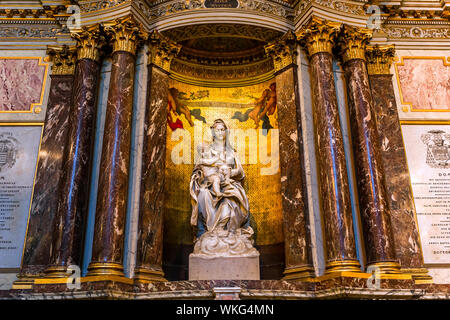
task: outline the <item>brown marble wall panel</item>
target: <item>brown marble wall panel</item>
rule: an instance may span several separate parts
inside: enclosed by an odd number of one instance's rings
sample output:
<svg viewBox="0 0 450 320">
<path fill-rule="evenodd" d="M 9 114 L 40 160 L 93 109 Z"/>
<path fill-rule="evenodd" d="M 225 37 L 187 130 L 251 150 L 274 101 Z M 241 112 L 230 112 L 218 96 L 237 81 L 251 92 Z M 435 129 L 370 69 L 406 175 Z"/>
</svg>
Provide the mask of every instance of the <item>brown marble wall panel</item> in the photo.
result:
<svg viewBox="0 0 450 320">
<path fill-rule="evenodd" d="M 52 225 L 57 207 L 58 195 L 58 187 L 62 173 L 63 161 L 63 156 L 65 152 L 69 126 L 69 117 L 72 99 L 73 75 L 52 75 L 51 79 L 49 97 L 42 141 L 39 157 L 34 190 L 31 208 L 21 273 L 26 274 L 42 273 L 50 261 L 50 250 L 52 238 Z"/>
<path fill-rule="evenodd" d="M 359 204 L 366 250 L 367 264 L 384 261 L 395 261 L 395 250 L 391 227 L 389 208 L 386 198 L 386 191 L 384 183 L 384 175 L 381 157 L 373 103 L 365 61 L 360 59 L 353 59 L 346 62 L 343 66 L 347 83 L 353 151 L 354 155 L 359 199 Z"/>
<path fill-rule="evenodd" d="M 286 269 L 304 266 L 312 266 L 312 257 L 308 207 L 306 182 L 303 155 L 303 143 L 297 81 L 296 66 L 291 66 L 286 69 L 276 76 L 277 99 L 279 134 L 279 145 L 281 180 L 281 185 L 283 216 L 283 223 L 285 239 L 285 253 Z"/>
<path fill-rule="evenodd" d="M 66 143 L 67 151 L 63 159 L 63 171 L 59 193 L 58 208 L 55 214 L 55 222 L 53 232 L 51 265 L 67 266 L 71 264 L 81 265 L 83 231 L 84 223 L 87 213 L 89 190 L 89 181 L 95 122 L 97 89 L 100 69 L 99 63 L 90 59 L 82 59 L 77 62 L 73 92 L 73 104 L 69 120 L 69 133 Z"/>
<path fill-rule="evenodd" d="M 318 157 L 320 198 L 322 206 L 326 248 L 326 261 L 357 260 L 349 186 L 341 127 L 340 123 L 337 99 L 332 67 L 332 54 L 325 52 L 320 52 L 313 55 L 310 60 L 314 123 L 316 138 L 316 152 Z"/>
<path fill-rule="evenodd" d="M 94 239 L 91 263 L 112 263 L 123 264 L 123 259 L 125 223 L 128 191 L 128 178 L 130 154 L 131 132 L 131 120 L 133 101 L 135 62 L 135 57 L 130 53 L 123 51 L 117 51 L 112 54 L 112 65 L 108 96 L 100 170 L 98 182 L 98 193 L 94 232 Z"/>
<path fill-rule="evenodd" d="M 167 109 L 169 89 L 168 80 L 168 74 L 157 67 L 153 65 L 148 65 L 148 81 L 146 110 L 144 128 L 143 153 L 141 187 L 141 191 L 139 213 L 139 225 L 138 242 L 136 264 L 137 268 L 162 271 L 162 264 L 164 193 L 165 168 L 166 154 L 166 135 Z"/>
<path fill-rule="evenodd" d="M 392 80 L 392 75 L 371 75 L 369 76 L 379 137 L 379 142 L 381 149 L 381 159 L 386 177 L 387 201 L 390 209 L 391 223 L 393 234 L 396 256 L 399 260 L 402 268 L 419 268 L 423 266 L 423 261 L 420 246 L 417 226 L 415 221 L 414 208 L 409 174 L 400 125 Z"/>
</svg>

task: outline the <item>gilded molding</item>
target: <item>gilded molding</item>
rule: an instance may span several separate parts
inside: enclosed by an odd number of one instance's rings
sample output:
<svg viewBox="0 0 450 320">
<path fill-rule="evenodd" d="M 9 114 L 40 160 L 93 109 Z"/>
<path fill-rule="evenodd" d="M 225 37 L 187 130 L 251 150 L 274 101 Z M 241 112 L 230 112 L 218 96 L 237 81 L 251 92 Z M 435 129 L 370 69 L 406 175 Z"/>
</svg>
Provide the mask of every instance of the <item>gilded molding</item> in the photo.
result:
<svg viewBox="0 0 450 320">
<path fill-rule="evenodd" d="M 72 33 L 72 38 L 74 38 L 77 42 L 76 46 L 77 50 L 77 60 L 86 59 L 90 59 L 96 61 L 100 61 L 101 50 L 105 43 L 105 39 L 100 29 L 100 25 L 97 24 L 89 27 L 83 27 L 81 31 L 79 32 Z"/>
<path fill-rule="evenodd" d="M 252 25 L 238 24 L 225 24 L 221 23 L 219 24 L 204 24 L 190 25 L 171 29 L 162 32 L 163 35 L 178 43 L 190 39 L 210 37 L 240 37 L 254 39 L 266 42 L 270 42 L 282 36 L 282 32 L 267 28 Z"/>
<path fill-rule="evenodd" d="M 390 45 L 382 46 L 376 45 L 374 46 L 367 46 L 366 51 L 367 67 L 369 75 L 390 75 L 390 67 L 394 59 L 395 55 L 395 45 Z"/>
<path fill-rule="evenodd" d="M 148 36 L 148 32 L 143 31 L 143 26 L 131 20 L 130 17 L 124 19 L 116 20 L 105 25 L 105 31 L 106 35 L 110 38 L 112 42 L 113 52 L 120 51 L 125 51 L 130 53 L 134 55 L 138 46 L 143 43 L 143 40 L 147 40 Z"/>
<path fill-rule="evenodd" d="M 290 65 L 296 63 L 296 57 L 297 53 L 296 48 L 296 35 L 290 30 L 279 39 L 269 44 L 264 47 L 266 54 L 273 59 L 275 73 Z"/>
<path fill-rule="evenodd" d="M 340 54 L 344 63 L 350 60 L 359 59 L 366 60 L 365 53 L 367 44 L 372 36 L 372 31 L 368 29 L 356 27 L 344 24 L 341 30 L 338 40 L 338 46 Z"/>
<path fill-rule="evenodd" d="M 238 8 L 228 8 L 231 10 L 240 10 L 250 11 L 274 15 L 287 19 L 292 19 L 294 16 L 294 12 L 288 3 L 281 4 L 280 2 L 267 0 L 238 0 L 239 4 Z M 160 1 L 151 7 L 150 11 L 143 12 L 150 18 L 156 18 L 170 15 L 189 10 L 208 10 L 204 4 L 204 0 L 192 0 L 188 1 L 182 0 L 176 0 L 174 1 Z M 142 7 L 142 0 L 137 0 L 138 6 Z"/>
<path fill-rule="evenodd" d="M 181 45 L 179 45 L 167 38 L 162 35 L 156 30 L 155 30 L 149 35 L 148 40 L 149 49 L 148 54 L 148 64 L 154 64 L 166 71 L 169 72 L 172 59 L 176 56 L 181 49 Z"/>
<path fill-rule="evenodd" d="M 450 39 L 450 27 L 432 27 L 412 25 L 405 26 L 393 25 L 386 25 L 382 27 L 382 31 L 386 34 L 389 39 L 396 39 L 396 38 L 404 40 L 405 39 L 433 39 L 437 40 L 441 39 L 445 40 Z"/>
<path fill-rule="evenodd" d="M 305 1 L 298 1 L 295 10 L 295 15 L 296 19 L 297 19 L 305 14 L 311 6 L 317 7 L 318 6 L 325 8 L 334 10 L 355 15 L 365 16 L 366 14 L 364 7 L 366 4 L 364 1 L 359 4 L 352 2 L 333 0 L 307 0 Z"/>
<path fill-rule="evenodd" d="M 48 47 L 47 53 L 49 57 L 49 60 L 53 62 L 52 71 L 52 75 L 69 75 L 74 74 L 76 58 L 76 50 L 74 47 L 70 48 L 65 45 L 61 47 Z"/>
<path fill-rule="evenodd" d="M 310 57 L 315 54 L 321 52 L 327 52 L 331 54 L 335 43 L 336 38 L 342 24 L 338 23 L 329 21 L 313 16 L 309 23 L 303 26 L 297 36 L 299 40 L 301 46 L 306 49 Z"/>
</svg>

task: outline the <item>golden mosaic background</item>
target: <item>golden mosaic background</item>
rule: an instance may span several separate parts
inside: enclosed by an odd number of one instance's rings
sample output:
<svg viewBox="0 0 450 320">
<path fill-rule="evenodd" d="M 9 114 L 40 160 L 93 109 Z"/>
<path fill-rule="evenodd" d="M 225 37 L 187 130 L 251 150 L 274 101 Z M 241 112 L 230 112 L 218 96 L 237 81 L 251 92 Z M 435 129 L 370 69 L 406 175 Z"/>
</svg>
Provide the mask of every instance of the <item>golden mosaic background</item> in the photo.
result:
<svg viewBox="0 0 450 320">
<path fill-rule="evenodd" d="M 194 166 L 194 137 L 197 144 L 203 134 L 206 141 L 211 141 L 210 127 L 215 119 L 220 118 L 224 120 L 230 129 L 255 129 L 255 122 L 251 119 L 244 122 L 232 118 L 236 111 L 243 113 L 254 106 L 253 104 L 274 81 L 269 81 L 253 86 L 234 88 L 209 88 L 190 85 L 170 79 L 169 88 L 175 88 L 180 92 L 185 93 L 181 102 L 191 110 L 200 108 L 200 116 L 205 118 L 206 123 L 192 117 L 195 127 L 191 127 L 183 114 L 171 113 L 174 121 L 179 118 L 184 128 L 173 130 L 167 125 L 166 179 L 165 224 L 165 241 L 172 244 L 192 244 L 193 234 L 190 224 L 191 208 L 191 200 L 189 192 L 190 177 Z M 238 151 L 246 176 L 244 187 L 249 198 L 250 210 L 254 223 L 257 245 L 269 245 L 283 242 L 280 173 L 279 169 L 270 175 L 261 175 L 261 168 L 269 168 L 270 164 L 262 164 L 259 150 L 261 133 L 257 133 L 257 149 L 253 145 L 252 150 L 257 150 L 257 161 L 249 161 L 250 150 L 249 143 L 245 144 L 245 157 Z M 273 129 L 269 130 L 267 137 L 267 154 L 271 155 L 272 150 L 279 150 L 271 145 L 272 133 L 276 132 L 278 127 L 277 118 L 277 111 L 269 119 Z M 190 159 L 188 154 L 183 154 L 181 141 L 190 137 L 191 141 L 190 148 Z M 185 159 L 185 163 L 176 164 L 181 158 Z M 277 135 L 273 134 L 276 141 L 276 147 L 278 147 Z M 237 150 L 237 145 L 231 141 L 232 146 Z M 189 149 L 188 143 L 185 150 Z M 258 131 L 261 132 L 261 124 Z M 278 159 L 278 155 L 272 154 Z"/>
</svg>

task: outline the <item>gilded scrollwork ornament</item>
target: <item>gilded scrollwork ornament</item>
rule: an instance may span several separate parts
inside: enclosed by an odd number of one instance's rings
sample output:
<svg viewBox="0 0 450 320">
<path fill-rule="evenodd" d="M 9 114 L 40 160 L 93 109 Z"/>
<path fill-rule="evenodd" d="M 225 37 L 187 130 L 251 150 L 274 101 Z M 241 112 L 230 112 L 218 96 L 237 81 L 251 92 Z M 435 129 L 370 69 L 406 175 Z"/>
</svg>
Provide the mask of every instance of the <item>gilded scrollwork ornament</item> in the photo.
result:
<svg viewBox="0 0 450 320">
<path fill-rule="evenodd" d="M 390 74 L 390 67 L 394 59 L 395 55 L 395 49 L 394 45 L 390 45 L 382 46 L 377 45 L 373 46 L 367 46 L 366 51 L 367 67 L 369 75 L 386 75 Z"/>
<path fill-rule="evenodd" d="M 365 55 L 366 47 L 369 41 L 372 37 L 372 30 L 352 26 L 344 24 L 341 30 L 338 40 L 338 47 L 339 55 L 341 56 L 344 63 L 350 60 L 356 59 L 360 59 L 364 60 L 366 59 Z"/>
<path fill-rule="evenodd" d="M 148 44 L 149 48 L 148 53 L 148 64 L 152 64 L 156 65 L 164 70 L 168 72 L 170 69 L 170 65 L 173 58 L 178 54 L 181 49 L 181 45 L 179 45 L 165 37 L 156 30 L 155 30 L 148 36 Z"/>
<path fill-rule="evenodd" d="M 336 38 L 342 24 L 326 20 L 313 16 L 308 24 L 302 27 L 302 28 L 298 34 L 299 44 L 307 50 L 309 56 L 316 54 L 314 53 L 325 52 L 332 53 Z"/>
<path fill-rule="evenodd" d="M 67 75 L 74 74 L 76 58 L 76 51 L 75 47 L 69 47 L 65 45 L 61 47 L 53 47 L 49 46 L 47 50 L 47 55 L 48 53 L 49 60 L 53 62 L 52 71 L 52 75 Z"/>
<path fill-rule="evenodd" d="M 76 46 L 77 50 L 77 60 L 86 59 L 90 59 L 95 61 L 99 61 L 101 56 L 103 47 L 106 43 L 106 40 L 102 32 L 100 25 L 98 24 L 88 27 L 83 27 L 81 31 L 79 32 L 72 33 L 72 38 L 74 38 L 77 42 Z"/>
<path fill-rule="evenodd" d="M 116 20 L 109 23 L 105 23 L 105 32 L 108 37 L 112 42 L 113 52 L 119 51 L 123 51 L 128 52 L 134 55 L 136 53 L 137 47 L 143 43 L 148 37 L 148 33 L 143 30 L 143 26 L 139 24 L 127 17 L 128 18 Z"/>
<path fill-rule="evenodd" d="M 274 68 L 275 72 L 277 72 L 292 64 L 296 64 L 296 58 L 297 54 L 296 45 L 297 41 L 296 36 L 292 31 L 289 31 L 279 39 L 269 44 L 264 47 L 266 54 L 273 59 Z"/>
</svg>

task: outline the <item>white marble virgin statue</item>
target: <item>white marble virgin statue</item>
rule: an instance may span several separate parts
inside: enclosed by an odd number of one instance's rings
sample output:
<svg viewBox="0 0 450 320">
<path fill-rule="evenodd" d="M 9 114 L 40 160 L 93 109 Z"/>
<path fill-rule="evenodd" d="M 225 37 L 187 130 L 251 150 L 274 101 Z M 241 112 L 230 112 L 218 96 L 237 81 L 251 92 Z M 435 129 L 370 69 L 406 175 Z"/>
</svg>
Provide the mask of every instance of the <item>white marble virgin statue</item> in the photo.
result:
<svg viewBox="0 0 450 320">
<path fill-rule="evenodd" d="M 190 188 L 192 207 L 191 225 L 197 230 L 193 254 L 205 257 L 218 257 L 255 256 L 260 254 L 253 246 L 253 230 L 249 225 L 249 202 L 242 184 L 245 175 L 237 154 L 229 142 L 229 129 L 223 120 L 217 118 L 211 126 L 213 140 L 212 143 L 197 146 L 199 156 L 191 177 Z"/>
</svg>

